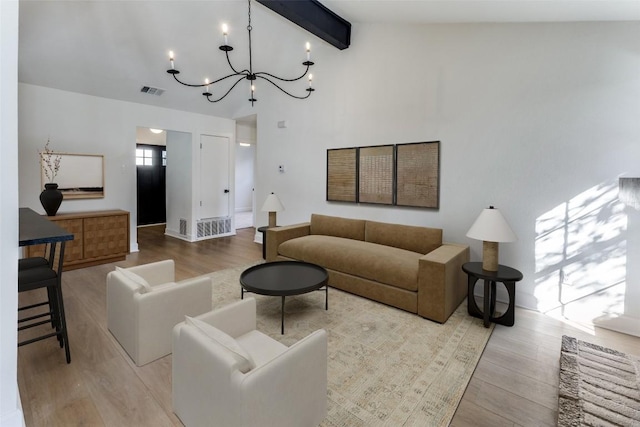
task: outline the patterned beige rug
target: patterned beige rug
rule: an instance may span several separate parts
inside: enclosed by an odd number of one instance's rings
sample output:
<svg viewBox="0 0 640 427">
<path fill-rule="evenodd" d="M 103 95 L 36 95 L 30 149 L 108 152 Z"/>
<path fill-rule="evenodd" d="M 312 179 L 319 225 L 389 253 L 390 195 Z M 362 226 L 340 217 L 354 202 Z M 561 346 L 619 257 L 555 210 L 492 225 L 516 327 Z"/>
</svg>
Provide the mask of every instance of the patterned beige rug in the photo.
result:
<svg viewBox="0 0 640 427">
<path fill-rule="evenodd" d="M 640 357 L 629 355 L 563 335 L 562 342 L 560 365 L 559 403 L 558 426 L 564 427 L 583 426 L 640 426 Z"/>
<path fill-rule="evenodd" d="M 422 426 L 448 426 L 453 416 L 493 329 L 483 327 L 482 320 L 471 317 L 467 314 L 466 302 L 462 304 L 446 323 L 442 325 L 403 311 L 331 288 L 329 292 L 329 311 L 324 310 L 325 291 L 287 298 L 285 306 L 285 335 L 280 335 L 280 298 L 249 294 L 257 299 L 258 329 L 288 346 L 315 330 L 323 328 L 328 332 L 328 352 L 329 414 L 321 426 Z M 239 276 L 246 266 L 211 273 L 214 283 L 214 308 L 240 299 Z"/>
</svg>

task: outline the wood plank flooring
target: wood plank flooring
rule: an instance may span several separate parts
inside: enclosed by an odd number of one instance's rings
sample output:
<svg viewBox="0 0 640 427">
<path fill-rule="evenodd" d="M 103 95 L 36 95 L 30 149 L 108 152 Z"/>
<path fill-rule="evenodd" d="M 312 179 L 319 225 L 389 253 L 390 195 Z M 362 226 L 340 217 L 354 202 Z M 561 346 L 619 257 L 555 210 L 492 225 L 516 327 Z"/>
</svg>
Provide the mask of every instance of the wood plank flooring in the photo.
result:
<svg viewBox="0 0 640 427">
<path fill-rule="evenodd" d="M 131 266 L 170 258 L 176 260 L 176 276 L 178 280 L 261 260 L 261 246 L 253 242 L 254 232 L 253 228 L 238 230 L 237 236 L 190 243 L 164 236 L 161 227 L 145 227 L 138 230 L 139 252 L 129 255 L 125 261 L 66 272 L 63 276 L 65 305 L 69 327 L 72 362 L 66 365 L 63 351 L 54 338 L 18 348 L 18 382 L 27 426 L 182 426 L 171 410 L 171 355 L 142 367 L 136 367 L 107 329 L 105 284 L 106 274 L 116 266 Z M 451 426 L 551 426 L 556 424 L 559 359 L 561 336 L 566 334 L 633 354 L 640 354 L 640 338 L 601 329 L 590 330 L 578 325 L 570 325 L 529 310 L 516 309 L 516 325 L 512 328 L 497 325 L 473 376 L 452 422 Z M 19 294 L 20 305 L 36 300 L 39 292 Z"/>
</svg>

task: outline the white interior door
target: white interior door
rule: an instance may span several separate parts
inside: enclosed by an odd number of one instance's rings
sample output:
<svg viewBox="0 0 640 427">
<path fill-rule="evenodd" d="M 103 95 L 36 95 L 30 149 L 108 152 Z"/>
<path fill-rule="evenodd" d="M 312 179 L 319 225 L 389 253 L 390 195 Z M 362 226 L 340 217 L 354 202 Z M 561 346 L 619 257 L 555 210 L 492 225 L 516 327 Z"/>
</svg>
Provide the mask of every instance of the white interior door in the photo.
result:
<svg viewBox="0 0 640 427">
<path fill-rule="evenodd" d="M 200 218 L 208 218 L 229 216 L 230 208 L 229 152 L 229 138 L 225 137 L 206 135 L 201 135 L 200 160 L 200 187 L 201 191 L 200 212 Z"/>
</svg>

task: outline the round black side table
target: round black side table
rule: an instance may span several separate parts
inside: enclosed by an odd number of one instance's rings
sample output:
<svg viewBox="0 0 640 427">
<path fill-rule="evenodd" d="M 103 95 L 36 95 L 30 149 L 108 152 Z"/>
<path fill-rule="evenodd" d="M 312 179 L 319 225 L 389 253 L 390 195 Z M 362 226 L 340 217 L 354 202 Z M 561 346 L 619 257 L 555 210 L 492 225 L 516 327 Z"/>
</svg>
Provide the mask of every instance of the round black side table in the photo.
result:
<svg viewBox="0 0 640 427">
<path fill-rule="evenodd" d="M 485 327 L 489 327 L 490 322 L 510 326 L 514 326 L 515 300 L 515 283 L 522 280 L 523 276 L 521 272 L 513 268 L 501 265 L 499 265 L 497 271 L 488 271 L 482 269 L 482 262 L 467 262 L 462 267 L 463 271 L 468 275 L 468 311 L 469 315 L 483 319 Z M 494 316 L 496 301 L 496 282 L 500 282 L 504 284 L 509 296 L 508 308 L 505 313 L 497 317 Z M 480 310 L 475 300 L 474 293 L 474 289 L 476 282 L 480 279 L 484 280 L 484 297 L 483 310 Z"/>
</svg>

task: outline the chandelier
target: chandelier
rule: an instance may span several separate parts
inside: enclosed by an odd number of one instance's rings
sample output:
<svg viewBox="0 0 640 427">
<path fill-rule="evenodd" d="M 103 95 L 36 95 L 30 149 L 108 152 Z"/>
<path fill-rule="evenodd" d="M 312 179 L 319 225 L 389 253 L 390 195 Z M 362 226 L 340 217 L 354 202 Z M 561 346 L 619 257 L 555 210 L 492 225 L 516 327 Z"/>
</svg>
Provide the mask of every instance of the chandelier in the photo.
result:
<svg viewBox="0 0 640 427">
<path fill-rule="evenodd" d="M 259 78 L 270 83 L 284 93 L 294 98 L 301 99 L 307 99 L 315 89 L 312 86 L 312 74 L 308 74 L 309 87 L 305 89 L 307 94 L 302 96 L 296 95 L 284 89 L 277 83 L 274 80 L 281 82 L 295 82 L 305 77 L 309 71 L 310 66 L 315 65 L 310 59 L 310 44 L 306 42 L 306 60 L 301 64 L 306 67 L 303 73 L 298 77 L 289 79 L 280 77 L 267 72 L 253 72 L 251 33 L 252 29 L 251 20 L 251 0 L 248 0 L 248 26 L 247 26 L 249 45 L 249 69 L 238 71 L 232 64 L 229 57 L 229 52 L 233 50 L 232 46 L 228 45 L 228 30 L 225 23 L 222 27 L 224 42 L 225 43 L 218 48 L 225 53 L 228 64 L 233 73 L 212 81 L 206 78 L 204 84 L 192 84 L 183 82 L 178 78 L 179 70 L 175 69 L 174 55 L 172 51 L 169 52 L 170 66 L 172 67 L 166 71 L 171 74 L 177 82 L 185 86 L 199 88 L 204 86 L 205 90 L 202 95 L 206 97 L 208 101 L 213 103 L 218 102 L 225 98 L 242 80 L 248 80 L 250 84 L 250 100 L 252 107 L 257 100 L 255 97 L 255 81 Z M 232 85 L 222 96 L 216 98 L 210 90 L 210 86 L 228 79 L 232 79 L 237 78 Z"/>
</svg>

